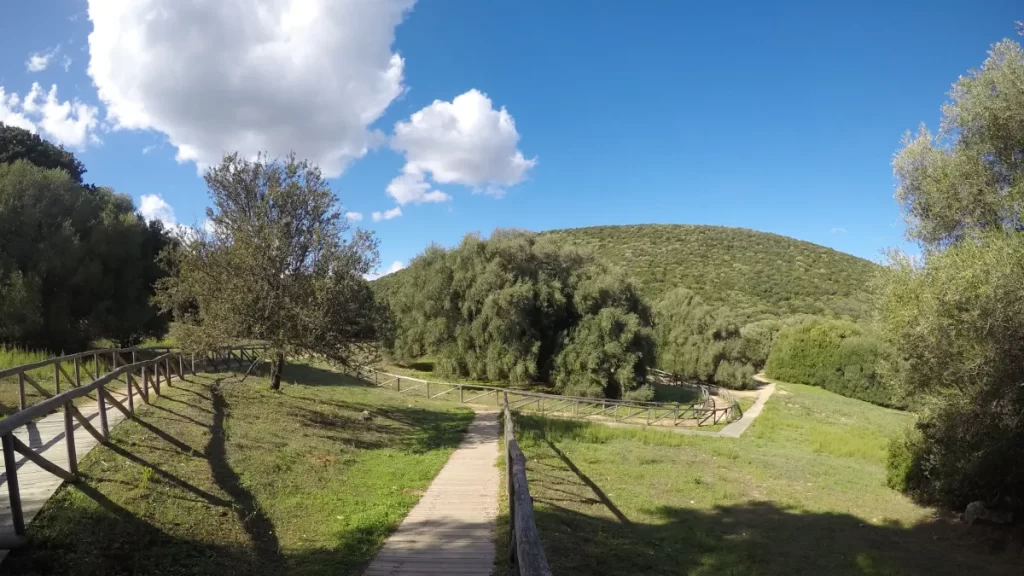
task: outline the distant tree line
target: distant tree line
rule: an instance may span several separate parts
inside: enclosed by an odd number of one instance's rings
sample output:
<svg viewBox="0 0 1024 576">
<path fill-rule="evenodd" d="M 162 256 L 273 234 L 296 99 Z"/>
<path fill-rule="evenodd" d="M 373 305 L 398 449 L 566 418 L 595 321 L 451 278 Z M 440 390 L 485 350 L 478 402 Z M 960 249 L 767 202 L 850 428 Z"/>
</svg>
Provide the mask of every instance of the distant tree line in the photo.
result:
<svg viewBox="0 0 1024 576">
<path fill-rule="evenodd" d="M 54 353 L 80 351 L 99 339 L 108 339 L 124 347 L 166 333 L 170 315 L 161 313 L 152 301 L 155 283 L 168 272 L 157 262 L 157 255 L 175 241 L 158 221 L 147 222 L 136 211 L 131 198 L 110 189 L 82 183 L 86 168 L 69 152 L 25 130 L 0 124 L 0 346 L 47 350 Z"/>
</svg>

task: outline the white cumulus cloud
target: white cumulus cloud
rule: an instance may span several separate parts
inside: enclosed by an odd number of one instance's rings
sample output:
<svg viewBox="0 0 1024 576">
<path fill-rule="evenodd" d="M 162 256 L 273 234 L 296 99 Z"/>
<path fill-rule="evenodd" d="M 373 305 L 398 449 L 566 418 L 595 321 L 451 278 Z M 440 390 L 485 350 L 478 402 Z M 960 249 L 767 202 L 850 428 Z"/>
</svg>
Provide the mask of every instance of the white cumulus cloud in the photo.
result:
<svg viewBox="0 0 1024 576">
<path fill-rule="evenodd" d="M 373 273 L 365 275 L 366 280 L 374 280 L 383 276 L 391 274 L 400 270 L 404 269 L 404 264 L 400 261 L 395 261 L 382 273 Z"/>
<path fill-rule="evenodd" d="M 529 169 L 536 164 L 536 159 L 527 159 L 517 147 L 520 137 L 512 117 L 504 107 L 496 111 L 489 97 L 476 89 L 472 89 L 448 102 L 439 100 L 413 114 L 408 120 L 396 123 L 391 147 L 404 154 L 407 161 L 400 174 L 388 185 L 387 192 L 400 204 L 449 200 L 444 192 L 430 191 L 431 186 L 426 180 L 427 174 L 435 182 L 440 184 L 455 183 L 500 196 L 505 188 L 521 182 Z"/>
<path fill-rule="evenodd" d="M 378 222 L 384 220 L 389 220 L 401 216 L 402 212 L 400 207 L 395 207 L 395 208 L 382 212 L 374 211 L 372 214 L 372 218 L 374 222 Z"/>
<path fill-rule="evenodd" d="M 363 214 L 359 212 L 350 211 L 345 213 L 345 218 L 351 222 L 358 222 L 363 220 Z"/>
<path fill-rule="evenodd" d="M 32 88 L 23 98 L 16 93 L 8 93 L 0 85 L 0 122 L 25 129 L 35 133 L 41 133 L 57 143 L 71 148 L 82 149 L 88 144 L 94 144 L 100 141 L 96 133 L 99 124 L 97 108 L 76 100 L 60 101 L 57 95 L 57 85 L 52 85 L 49 91 L 44 94 L 38 83 L 33 83 Z"/>
<path fill-rule="evenodd" d="M 154 220 L 159 220 L 164 224 L 165 228 L 174 229 L 178 227 L 178 222 L 171 205 L 164 200 L 160 195 L 142 195 L 140 201 L 139 212 L 147 221 Z"/>
<path fill-rule="evenodd" d="M 156 130 L 166 135 L 181 162 L 195 162 L 200 168 L 217 163 L 224 152 L 237 151 L 249 157 L 263 150 L 278 157 L 292 151 L 317 163 L 328 177 L 338 176 L 346 166 L 384 138 L 369 127 L 403 91 L 403 59 L 391 50 L 395 29 L 414 0 L 249 0 L 189 2 L 178 0 L 88 0 L 88 14 L 94 28 L 89 37 L 89 71 L 114 129 Z"/>
</svg>

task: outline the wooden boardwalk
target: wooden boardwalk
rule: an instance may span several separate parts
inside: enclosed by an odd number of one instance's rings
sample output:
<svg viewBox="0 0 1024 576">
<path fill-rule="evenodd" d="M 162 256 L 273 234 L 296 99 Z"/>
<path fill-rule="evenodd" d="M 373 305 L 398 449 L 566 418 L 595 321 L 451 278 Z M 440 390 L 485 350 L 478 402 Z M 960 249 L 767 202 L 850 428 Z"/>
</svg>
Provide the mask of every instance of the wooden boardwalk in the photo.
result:
<svg viewBox="0 0 1024 576">
<path fill-rule="evenodd" d="M 38 454 L 64 469 L 69 470 L 67 445 L 64 439 L 65 425 L 63 412 L 51 414 L 40 420 L 17 429 L 13 434 Z M 20 489 L 25 525 L 29 524 L 50 497 L 54 494 L 64 481 L 60 478 L 42 469 L 22 455 L 17 455 L 17 478 Z M 6 473 L 0 472 L 0 535 L 14 535 L 14 530 Z M 77 461 L 81 461 L 98 443 L 95 437 L 82 428 L 81 424 L 75 421 L 74 434 Z M 95 428 L 100 429 L 98 408 L 96 402 L 79 406 L 80 411 Z M 125 418 L 123 413 L 107 404 L 107 423 L 111 429 Z M 110 389 L 111 395 L 122 403 L 126 403 L 126 391 Z M 0 553 L 0 562 L 8 555 L 9 550 L 3 549 Z M 141 402 L 141 397 L 135 400 Z"/>
<path fill-rule="evenodd" d="M 494 529 L 497 515 L 500 472 L 496 466 L 500 454 L 498 412 L 478 412 L 462 442 L 395 533 L 391 535 L 364 574 L 368 576 L 444 575 L 463 576 L 489 576 L 492 572 L 495 558 Z"/>
</svg>

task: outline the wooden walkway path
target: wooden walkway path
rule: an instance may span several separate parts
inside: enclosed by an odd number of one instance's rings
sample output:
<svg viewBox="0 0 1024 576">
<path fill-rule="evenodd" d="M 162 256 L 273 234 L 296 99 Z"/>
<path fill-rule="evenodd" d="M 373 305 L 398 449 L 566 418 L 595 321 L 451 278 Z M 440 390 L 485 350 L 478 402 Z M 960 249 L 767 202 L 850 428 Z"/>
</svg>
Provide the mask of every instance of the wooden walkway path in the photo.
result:
<svg viewBox="0 0 1024 576">
<path fill-rule="evenodd" d="M 69 470 L 67 446 L 64 440 L 65 432 L 64 412 L 52 413 L 40 420 L 17 429 L 13 434 L 38 454 L 64 469 Z M 29 524 L 46 502 L 65 481 L 46 471 L 22 455 L 18 455 L 17 478 L 20 489 L 25 525 Z M 0 534 L 13 534 L 14 530 L 6 473 L 0 472 Z M 81 461 L 98 443 L 95 437 L 85 431 L 79 422 L 75 421 L 74 434 L 77 461 Z M 78 407 L 83 416 L 89 420 L 93 427 L 99 429 L 99 415 L 97 403 L 90 403 Z M 124 414 L 108 405 L 107 410 L 108 425 L 111 429 L 125 418 Z M 110 389 L 112 396 L 119 401 L 126 402 L 126 391 Z M 3 549 L 0 553 L 0 563 L 8 554 L 9 550 Z"/>
<path fill-rule="evenodd" d="M 492 572 L 495 558 L 494 529 L 497 515 L 500 472 L 496 466 L 500 454 L 498 412 L 478 412 L 465 437 L 417 504 L 386 542 L 364 574 L 368 576 L 444 575 L 461 576 L 489 576 Z"/>
</svg>

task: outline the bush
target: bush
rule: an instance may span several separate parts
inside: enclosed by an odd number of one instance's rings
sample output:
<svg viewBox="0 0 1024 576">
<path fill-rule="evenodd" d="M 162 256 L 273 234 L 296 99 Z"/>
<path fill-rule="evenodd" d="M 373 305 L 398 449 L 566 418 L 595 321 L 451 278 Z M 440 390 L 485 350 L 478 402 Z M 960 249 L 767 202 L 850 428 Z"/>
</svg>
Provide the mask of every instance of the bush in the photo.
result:
<svg viewBox="0 0 1024 576">
<path fill-rule="evenodd" d="M 765 366 L 765 374 L 773 379 L 819 386 L 842 395 L 886 406 L 901 405 L 890 387 L 883 380 L 878 372 L 878 364 L 884 353 L 884 347 L 879 337 L 867 328 L 849 321 L 834 319 L 823 319 L 818 321 L 802 324 L 786 329 L 779 333 Z"/>
<path fill-rule="evenodd" d="M 900 491 L 907 491 L 912 487 L 921 487 L 922 476 L 921 469 L 922 455 L 924 451 L 924 443 L 923 436 L 915 429 L 903 435 L 894 438 L 889 442 L 887 460 L 887 476 L 886 483 L 890 488 Z"/>
</svg>

